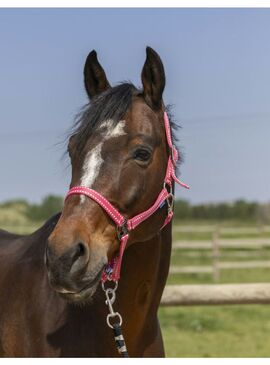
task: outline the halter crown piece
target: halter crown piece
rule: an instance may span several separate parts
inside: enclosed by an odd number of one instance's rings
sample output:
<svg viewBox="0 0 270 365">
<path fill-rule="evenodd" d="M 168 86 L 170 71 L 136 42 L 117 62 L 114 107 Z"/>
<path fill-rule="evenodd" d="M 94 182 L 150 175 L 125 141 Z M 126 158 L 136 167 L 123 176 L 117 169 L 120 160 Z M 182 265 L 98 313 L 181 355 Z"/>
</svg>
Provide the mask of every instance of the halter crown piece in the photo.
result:
<svg viewBox="0 0 270 365">
<path fill-rule="evenodd" d="M 176 147 L 173 145 L 172 140 L 169 120 L 166 112 L 164 112 L 164 123 L 167 141 L 170 150 L 170 154 L 168 160 L 166 174 L 164 180 L 163 188 L 162 189 L 153 205 L 145 211 L 133 217 L 128 219 L 121 215 L 115 207 L 105 198 L 95 190 L 82 186 L 76 186 L 71 188 L 68 192 L 65 199 L 73 195 L 84 195 L 93 200 L 101 206 L 115 223 L 117 228 L 117 232 L 120 243 L 120 247 L 118 255 L 109 262 L 103 272 L 101 281 L 104 283 L 108 280 L 116 282 L 119 280 L 120 276 L 121 266 L 123 254 L 129 237 L 129 232 L 137 227 L 137 226 L 148 218 L 165 204 L 167 204 L 168 212 L 162 228 L 166 226 L 171 220 L 173 216 L 173 204 L 172 185 L 174 181 L 183 187 L 189 189 L 189 186 L 180 181 L 175 174 L 176 163 L 178 159 L 178 153 Z"/>
</svg>

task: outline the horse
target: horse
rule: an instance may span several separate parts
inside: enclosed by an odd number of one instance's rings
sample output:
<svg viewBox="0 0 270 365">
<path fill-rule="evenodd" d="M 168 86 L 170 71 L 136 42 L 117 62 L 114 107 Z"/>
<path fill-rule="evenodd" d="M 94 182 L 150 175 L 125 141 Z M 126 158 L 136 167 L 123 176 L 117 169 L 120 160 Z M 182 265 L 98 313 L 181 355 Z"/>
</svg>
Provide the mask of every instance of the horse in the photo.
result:
<svg viewBox="0 0 270 365">
<path fill-rule="evenodd" d="M 165 352 L 157 313 L 168 274 L 171 252 L 174 181 L 179 182 L 175 175 L 177 150 L 173 143 L 174 136 L 162 97 L 165 85 L 164 66 L 158 54 L 152 48 L 146 47 L 146 58 L 141 75 L 143 88 L 139 89 L 127 82 L 111 86 L 94 50 L 87 57 L 84 68 L 84 82 L 89 102 L 78 116 L 69 137 L 67 151 L 71 161 L 72 175 L 69 192 L 63 206 L 63 210 L 50 218 L 42 227 L 30 235 L 22 236 L 0 230 L 0 355 L 6 357 L 118 357 L 121 352 L 133 357 L 165 357 Z M 116 323 L 120 332 L 114 337 L 110 327 L 116 328 Z"/>
</svg>

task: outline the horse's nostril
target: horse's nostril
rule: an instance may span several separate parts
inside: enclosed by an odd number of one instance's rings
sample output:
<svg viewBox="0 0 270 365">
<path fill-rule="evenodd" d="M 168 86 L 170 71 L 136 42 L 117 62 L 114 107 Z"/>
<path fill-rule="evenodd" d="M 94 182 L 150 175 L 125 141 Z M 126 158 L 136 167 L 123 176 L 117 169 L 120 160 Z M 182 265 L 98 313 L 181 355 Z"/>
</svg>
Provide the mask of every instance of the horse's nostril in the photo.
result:
<svg viewBox="0 0 270 365">
<path fill-rule="evenodd" d="M 80 242 L 79 244 L 78 242 L 77 249 L 78 255 L 80 256 L 84 255 L 86 250 L 85 251 L 85 246 L 84 244 Z"/>
<path fill-rule="evenodd" d="M 84 242 L 79 242 L 76 246 L 73 252 L 72 261 L 72 263 L 74 263 L 78 260 L 80 259 L 84 259 L 85 262 L 87 260 L 87 256 L 88 250 L 86 244 L 82 243 Z"/>
<path fill-rule="evenodd" d="M 72 275 L 79 274 L 81 271 L 86 269 L 87 264 L 89 260 L 89 248 L 87 244 L 81 241 L 79 242 L 74 242 L 72 245 L 61 252 L 60 250 L 57 251 L 48 246 L 46 252 L 46 264 L 49 269 L 55 273 L 54 276 L 60 273 L 66 273 L 70 272 Z"/>
<path fill-rule="evenodd" d="M 69 261 L 70 269 L 71 274 L 79 273 L 82 269 L 84 269 L 87 262 L 89 258 L 89 251 L 88 247 L 85 243 L 81 242 L 79 242 L 79 244 L 78 242 L 71 253 L 70 251 L 70 257 Z"/>
</svg>

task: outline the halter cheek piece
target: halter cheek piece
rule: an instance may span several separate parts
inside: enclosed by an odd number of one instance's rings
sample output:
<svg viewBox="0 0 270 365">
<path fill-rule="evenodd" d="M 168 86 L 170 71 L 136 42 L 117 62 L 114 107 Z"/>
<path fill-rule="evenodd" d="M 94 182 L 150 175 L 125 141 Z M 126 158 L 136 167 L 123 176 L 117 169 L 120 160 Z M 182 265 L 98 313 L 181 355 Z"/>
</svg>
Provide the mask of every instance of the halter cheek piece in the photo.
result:
<svg viewBox="0 0 270 365">
<path fill-rule="evenodd" d="M 175 169 L 178 158 L 178 152 L 172 142 L 169 120 L 166 112 L 164 112 L 164 123 L 167 141 L 170 150 L 170 154 L 168 160 L 166 173 L 162 189 L 153 205 L 145 211 L 129 219 L 120 214 L 116 208 L 105 198 L 95 190 L 82 186 L 76 186 L 70 189 L 67 194 L 65 200 L 69 197 L 77 194 L 86 196 L 93 200 L 101 206 L 116 224 L 118 238 L 120 242 L 120 247 L 118 256 L 112 259 L 107 265 L 102 274 L 102 282 L 104 283 L 108 280 L 116 282 L 119 280 L 123 254 L 129 237 L 129 232 L 137 227 L 137 226 L 148 218 L 167 202 L 168 212 L 165 220 L 161 229 L 167 225 L 171 220 L 173 216 L 173 203 L 174 197 L 172 193 L 172 186 L 174 181 L 183 187 L 188 189 L 189 187 L 178 179 L 175 174 Z"/>
</svg>

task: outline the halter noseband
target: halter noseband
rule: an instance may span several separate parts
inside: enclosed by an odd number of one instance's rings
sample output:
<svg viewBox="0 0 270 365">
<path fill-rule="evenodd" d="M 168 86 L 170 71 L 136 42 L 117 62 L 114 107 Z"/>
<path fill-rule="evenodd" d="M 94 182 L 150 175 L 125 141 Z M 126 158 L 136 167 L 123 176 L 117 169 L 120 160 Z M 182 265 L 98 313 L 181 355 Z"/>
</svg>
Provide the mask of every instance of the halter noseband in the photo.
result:
<svg viewBox="0 0 270 365">
<path fill-rule="evenodd" d="M 103 283 L 109 280 L 116 282 L 119 280 L 123 254 L 129 237 L 129 232 L 137 227 L 141 223 L 147 219 L 167 202 L 168 211 L 163 225 L 161 229 L 167 225 L 171 220 L 173 216 L 173 201 L 172 186 L 174 181 L 183 187 L 189 189 L 189 186 L 180 181 L 175 174 L 175 169 L 178 158 L 178 152 L 172 142 L 170 126 L 169 120 L 166 112 L 164 112 L 164 120 L 167 142 L 170 150 L 170 154 L 168 160 L 166 174 L 164 180 L 163 188 L 162 189 L 153 205 L 145 211 L 133 217 L 128 219 L 121 215 L 115 207 L 105 198 L 95 190 L 82 186 L 76 186 L 70 189 L 67 194 L 65 200 L 72 195 L 76 195 L 77 194 L 86 196 L 93 200 L 101 206 L 115 223 L 117 228 L 117 233 L 120 244 L 119 254 L 108 263 L 102 274 L 102 281 Z"/>
</svg>

